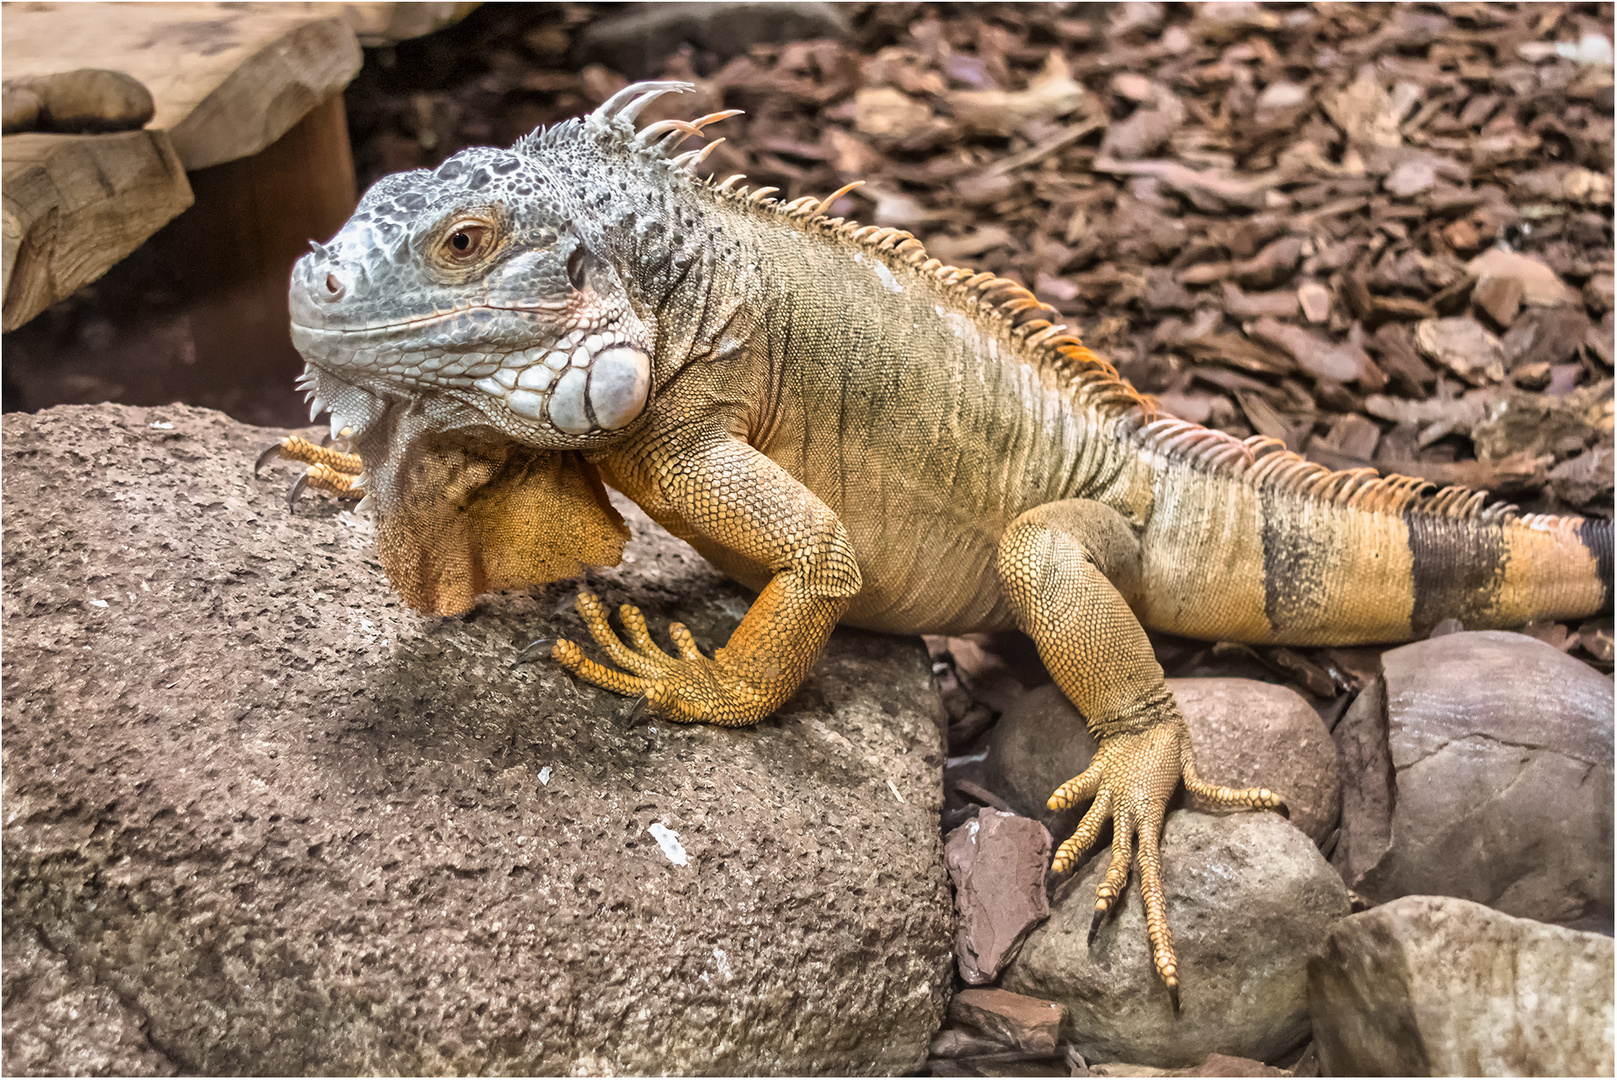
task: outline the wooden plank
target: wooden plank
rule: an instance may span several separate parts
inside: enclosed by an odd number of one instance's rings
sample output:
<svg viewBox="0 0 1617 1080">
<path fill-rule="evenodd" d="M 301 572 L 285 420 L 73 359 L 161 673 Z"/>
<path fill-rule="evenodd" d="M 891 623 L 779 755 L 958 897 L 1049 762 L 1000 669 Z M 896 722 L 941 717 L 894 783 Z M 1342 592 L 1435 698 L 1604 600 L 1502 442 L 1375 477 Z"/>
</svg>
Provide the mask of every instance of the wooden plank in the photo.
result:
<svg viewBox="0 0 1617 1080">
<path fill-rule="evenodd" d="M 336 95 L 258 155 L 188 174 L 196 202 L 97 282 L 7 337 L 5 360 L 8 390 L 19 407 L 34 409 L 61 403 L 112 400 L 132 405 L 176 401 L 218 409 L 254 424 L 306 424 L 308 411 L 292 382 L 304 365 L 290 338 L 286 298 L 290 268 L 312 239 L 328 240 L 352 212 L 354 188 L 342 100 Z M 100 328 L 94 335 L 79 332 L 88 323 Z"/>
<path fill-rule="evenodd" d="M 145 372 L 185 401 L 216 404 L 238 414 L 264 416 L 279 404 L 288 420 L 301 421 L 293 381 L 304 365 L 292 341 L 286 301 L 292 264 L 308 250 L 308 240 L 328 240 L 351 215 L 357 197 L 342 97 L 336 94 L 270 147 L 254 156 L 190 173 L 196 203 L 150 240 L 140 259 L 163 280 L 174 284 L 188 311 L 185 323 L 191 346 L 185 362 L 165 372 Z M 127 365 L 115 373 L 126 381 L 132 373 Z"/>
<path fill-rule="evenodd" d="M 157 109 L 150 126 L 168 131 L 185 169 L 197 169 L 253 155 L 279 139 L 314 107 L 339 92 L 360 71 L 363 53 L 340 5 L 305 3 L 33 3 L 4 5 L 0 56 L 7 78 L 44 74 L 92 66 L 127 72 L 150 89 Z"/>
<path fill-rule="evenodd" d="M 200 288 L 232 284 L 253 294 L 255 312 L 267 281 L 280 291 L 280 319 L 284 322 L 285 271 L 308 237 L 329 235 L 355 205 L 354 177 L 340 93 L 363 64 L 356 29 L 381 42 L 417 36 L 462 18 L 477 4 L 210 3 L 5 3 L 0 55 L 8 81 L 93 66 L 127 73 L 151 91 L 155 109 L 150 128 L 100 144 L 19 141 L 69 138 L 42 134 L 5 138 L 5 206 L 0 228 L 5 263 L 0 278 L 4 329 L 9 331 L 101 274 L 191 203 L 194 183 L 204 205 L 177 227 L 189 239 L 191 280 Z"/>
<path fill-rule="evenodd" d="M 99 277 L 192 203 L 193 195 L 184 168 L 166 132 L 134 131 L 90 136 L 19 134 L 0 139 L 0 238 L 3 242 L 3 263 L 0 267 L 0 329 L 10 331 L 79 287 Z"/>
<path fill-rule="evenodd" d="M 458 22 L 481 4 L 476 2 L 431 2 L 427 0 L 400 3 L 382 2 L 348 3 L 341 5 L 344 16 L 362 44 L 367 47 L 386 46 L 425 35 Z"/>
</svg>

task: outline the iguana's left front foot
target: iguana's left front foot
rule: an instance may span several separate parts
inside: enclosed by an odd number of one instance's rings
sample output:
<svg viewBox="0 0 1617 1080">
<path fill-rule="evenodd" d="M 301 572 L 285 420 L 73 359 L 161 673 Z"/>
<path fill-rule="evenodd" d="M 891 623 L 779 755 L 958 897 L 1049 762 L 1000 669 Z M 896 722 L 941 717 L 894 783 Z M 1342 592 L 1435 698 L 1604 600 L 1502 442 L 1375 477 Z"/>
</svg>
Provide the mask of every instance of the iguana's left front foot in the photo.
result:
<svg viewBox="0 0 1617 1080">
<path fill-rule="evenodd" d="M 276 457 L 302 463 L 309 466 L 288 492 L 288 509 L 294 508 L 296 500 L 305 488 L 310 487 L 344 497 L 358 497 L 365 494 L 357 479 L 364 473 L 360 456 L 315 444 L 295 434 L 268 448 L 255 463 L 255 477 L 266 463 Z"/>
<path fill-rule="evenodd" d="M 740 629 L 728 648 L 719 648 L 711 659 L 701 653 L 688 629 L 678 621 L 669 624 L 668 633 L 680 655 L 672 656 L 653 642 L 640 609 L 626 603 L 618 611 L 630 644 L 626 646 L 610 626 L 604 605 L 592 593 L 580 592 L 577 599 L 577 611 L 602 651 L 622 670 L 616 670 L 588 658 L 575 642 L 558 638 L 551 655 L 558 663 L 585 681 L 626 696 L 641 695 L 654 714 L 680 723 L 707 723 L 723 726 L 747 726 L 767 717 L 795 690 L 801 676 L 795 669 L 808 666 L 736 662 L 732 656 L 748 656 L 748 650 L 735 648 Z"/>
</svg>

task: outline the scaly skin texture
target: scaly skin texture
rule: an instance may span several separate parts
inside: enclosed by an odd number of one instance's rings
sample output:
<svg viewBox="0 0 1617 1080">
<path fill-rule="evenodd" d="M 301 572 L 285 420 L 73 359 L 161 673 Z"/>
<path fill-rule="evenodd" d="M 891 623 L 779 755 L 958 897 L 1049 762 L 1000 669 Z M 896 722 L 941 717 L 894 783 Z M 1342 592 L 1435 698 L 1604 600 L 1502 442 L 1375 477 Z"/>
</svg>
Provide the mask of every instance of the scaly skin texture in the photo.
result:
<svg viewBox="0 0 1617 1080">
<path fill-rule="evenodd" d="M 1162 418 L 1020 285 L 941 265 L 905 233 L 831 220 L 813 198 L 785 204 L 689 174 L 700 155 L 664 152 L 725 114 L 634 129 L 643 103 L 682 84 L 639 84 L 593 113 L 500 150 L 465 150 L 437 169 L 384 178 L 337 237 L 297 264 L 291 298 L 295 339 L 309 363 L 305 385 L 366 466 L 343 482 L 366 490 L 379 515 L 382 565 L 408 602 L 428 612 L 466 611 L 481 591 L 555 579 L 617 558 L 624 533 L 599 487 L 603 479 L 760 595 L 726 645 L 707 658 L 681 626 L 670 627 L 675 654 L 658 647 L 636 608 L 623 607 L 624 643 L 593 596 L 581 595 L 578 610 L 612 667 L 561 640 L 552 655 L 581 678 L 644 701 L 670 720 L 745 726 L 768 716 L 798 689 L 837 622 L 903 633 L 1023 629 L 1100 742 L 1093 764 L 1050 797 L 1052 810 L 1095 800 L 1053 866 L 1071 869 L 1112 822 L 1114 862 L 1097 895 L 1097 918 L 1116 902 L 1137 862 L 1156 966 L 1171 994 L 1179 981 L 1160 876 L 1158 840 L 1167 801 L 1179 782 L 1212 807 L 1282 808 L 1274 792 L 1218 788 L 1198 778 L 1185 725 L 1141 627 L 1248 642 L 1343 643 L 1409 640 L 1450 615 L 1477 629 L 1588 615 L 1609 606 L 1610 524 L 1484 508 L 1480 494 L 1370 473 L 1331 473 L 1262 438 L 1246 440 Z M 308 444 L 287 454 L 314 463 Z"/>
</svg>

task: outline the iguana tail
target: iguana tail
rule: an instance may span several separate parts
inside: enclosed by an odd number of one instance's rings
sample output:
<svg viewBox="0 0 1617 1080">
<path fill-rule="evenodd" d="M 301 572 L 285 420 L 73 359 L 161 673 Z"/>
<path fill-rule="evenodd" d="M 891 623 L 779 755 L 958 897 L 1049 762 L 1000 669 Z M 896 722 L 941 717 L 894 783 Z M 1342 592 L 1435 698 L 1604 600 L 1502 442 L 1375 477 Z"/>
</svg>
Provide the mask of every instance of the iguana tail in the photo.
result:
<svg viewBox="0 0 1617 1080">
<path fill-rule="evenodd" d="M 1153 628 L 1202 638 L 1290 644 L 1344 644 L 1400 641 L 1423 637 L 1443 619 L 1456 618 L 1467 629 L 1513 628 L 1536 619 L 1566 620 L 1612 610 L 1612 523 L 1607 520 L 1519 513 L 1511 505 L 1485 505 L 1485 493 L 1455 487 L 1437 491 L 1415 478 L 1376 475 L 1374 471 L 1331 472 L 1258 437 L 1243 442 L 1178 421 L 1158 421 L 1141 429 L 1155 470 L 1153 508 L 1143 539 L 1142 622 Z"/>
</svg>

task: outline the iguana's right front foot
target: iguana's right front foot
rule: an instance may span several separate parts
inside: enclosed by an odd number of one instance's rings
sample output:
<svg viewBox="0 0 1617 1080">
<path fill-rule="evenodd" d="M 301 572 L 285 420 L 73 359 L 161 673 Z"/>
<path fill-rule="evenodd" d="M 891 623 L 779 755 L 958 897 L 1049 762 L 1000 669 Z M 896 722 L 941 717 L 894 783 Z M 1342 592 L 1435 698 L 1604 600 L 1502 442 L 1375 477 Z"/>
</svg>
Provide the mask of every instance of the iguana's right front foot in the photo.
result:
<svg viewBox="0 0 1617 1080">
<path fill-rule="evenodd" d="M 288 492 L 288 508 L 293 510 L 297 498 L 306 487 L 321 490 L 343 497 L 357 497 L 365 494 L 358 478 L 363 474 L 363 463 L 358 455 L 316 444 L 295 434 L 264 450 L 255 464 L 255 478 L 266 463 L 276 457 L 302 463 L 309 466 Z"/>
<path fill-rule="evenodd" d="M 587 682 L 626 696 L 641 695 L 654 714 L 680 723 L 709 723 L 721 726 L 747 726 L 770 714 L 779 703 L 780 687 L 761 684 L 729 659 L 723 648 L 711 659 L 702 654 L 689 630 L 680 622 L 669 623 L 668 633 L 680 655 L 676 658 L 660 648 L 651 637 L 642 612 L 632 604 L 622 604 L 618 610 L 630 644 L 626 646 L 609 624 L 605 606 L 594 594 L 580 592 L 575 606 L 591 635 L 621 671 L 589 659 L 575 642 L 558 638 L 551 656 L 568 670 Z"/>
<path fill-rule="evenodd" d="M 642 695 L 653 714 L 683 724 L 717 724 L 723 728 L 743 728 L 768 716 L 790 698 L 820 651 L 823 634 L 805 640 L 769 617 L 782 587 L 772 583 L 758 598 L 754 611 L 724 646 L 707 658 L 681 622 L 668 622 L 668 633 L 680 655 L 670 656 L 659 647 L 645 627 L 645 616 L 630 602 L 617 609 L 630 643 L 624 644 L 606 619 L 606 609 L 593 593 L 579 592 L 579 616 L 597 644 L 622 671 L 593 661 L 574 643 L 558 638 L 550 657 L 577 676 L 615 694 Z M 836 610 L 820 617 L 836 623 Z M 764 630 L 756 635 L 749 623 Z"/>
</svg>

